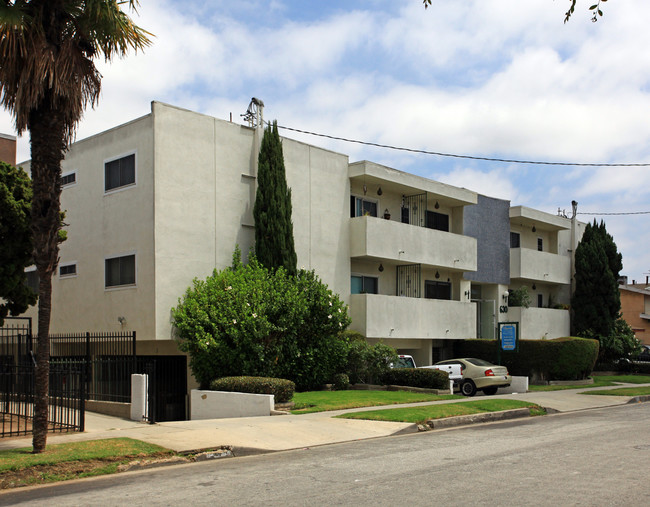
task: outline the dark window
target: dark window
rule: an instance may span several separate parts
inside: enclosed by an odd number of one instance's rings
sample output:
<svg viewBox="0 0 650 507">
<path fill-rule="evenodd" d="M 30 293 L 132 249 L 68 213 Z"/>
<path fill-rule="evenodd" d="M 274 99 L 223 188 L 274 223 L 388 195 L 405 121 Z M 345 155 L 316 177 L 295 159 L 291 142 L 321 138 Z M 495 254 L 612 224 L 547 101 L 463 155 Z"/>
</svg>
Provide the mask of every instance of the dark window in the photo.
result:
<svg viewBox="0 0 650 507">
<path fill-rule="evenodd" d="M 127 156 L 105 163 L 105 191 L 133 184 L 135 183 L 135 153 Z"/>
<path fill-rule="evenodd" d="M 37 270 L 32 270 L 30 271 L 26 271 L 25 276 L 26 274 L 26 279 L 25 283 L 34 293 L 38 294 L 39 290 L 39 276 Z"/>
<path fill-rule="evenodd" d="M 407 207 L 402 207 L 401 210 L 401 222 L 407 224 L 411 223 L 410 222 L 409 217 L 409 208 Z"/>
<path fill-rule="evenodd" d="M 537 297 L 537 306 L 540 308 L 544 307 L 543 306 L 543 296 L 542 294 L 538 294 Z"/>
<path fill-rule="evenodd" d="M 367 215 L 377 217 L 377 202 L 369 200 L 359 197 L 351 196 L 351 217 L 357 217 Z"/>
<path fill-rule="evenodd" d="M 516 232 L 510 232 L 510 248 L 520 248 L 520 234 Z"/>
<path fill-rule="evenodd" d="M 71 185 L 72 184 L 76 182 L 76 174 L 77 173 L 74 172 L 63 175 L 61 178 L 61 186 Z"/>
<path fill-rule="evenodd" d="M 426 215 L 426 227 L 432 229 L 449 232 L 449 216 L 445 214 L 440 213 L 427 210 Z"/>
<path fill-rule="evenodd" d="M 60 277 L 76 275 L 76 264 L 69 264 L 67 265 L 63 265 L 59 267 L 59 275 Z"/>
<path fill-rule="evenodd" d="M 136 281 L 135 270 L 135 254 L 125 256 L 112 258 L 105 260 L 105 288 L 125 285 L 134 285 Z"/>
<path fill-rule="evenodd" d="M 427 280 L 425 283 L 425 298 L 436 299 L 451 300 L 451 283 L 447 282 L 443 282 L 431 281 Z"/>
<path fill-rule="evenodd" d="M 543 240 L 542 238 L 538 238 L 537 241 L 537 247 L 538 251 L 543 251 Z"/>
<path fill-rule="evenodd" d="M 365 293 L 374 294 L 378 294 L 378 277 L 373 277 L 356 275 L 352 275 L 351 280 L 351 294 L 360 294 Z"/>
</svg>

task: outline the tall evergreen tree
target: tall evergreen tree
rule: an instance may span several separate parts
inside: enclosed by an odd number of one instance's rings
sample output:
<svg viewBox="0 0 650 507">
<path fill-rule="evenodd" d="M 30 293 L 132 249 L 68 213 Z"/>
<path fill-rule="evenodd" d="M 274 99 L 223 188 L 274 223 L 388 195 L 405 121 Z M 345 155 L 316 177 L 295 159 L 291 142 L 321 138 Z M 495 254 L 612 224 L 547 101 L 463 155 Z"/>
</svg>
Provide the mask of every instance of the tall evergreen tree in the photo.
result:
<svg viewBox="0 0 650 507">
<path fill-rule="evenodd" d="M 255 250 L 256 256 L 260 263 L 270 269 L 276 269 L 283 266 L 290 274 L 296 274 L 297 259 L 294 246 L 292 215 L 291 190 L 287 186 L 282 146 L 276 120 L 272 126 L 265 129 L 258 160 L 257 190 L 253 213 L 255 221 Z"/>
<path fill-rule="evenodd" d="M 609 337 L 614 333 L 616 320 L 620 317 L 620 297 L 617 280 L 622 266 L 622 258 L 611 235 L 607 233 L 604 222 L 599 225 L 595 222 L 586 226 L 585 231 L 575 253 L 575 273 L 576 287 L 572 302 L 573 316 L 573 333 L 579 335 L 590 334 L 602 337 Z"/>
</svg>

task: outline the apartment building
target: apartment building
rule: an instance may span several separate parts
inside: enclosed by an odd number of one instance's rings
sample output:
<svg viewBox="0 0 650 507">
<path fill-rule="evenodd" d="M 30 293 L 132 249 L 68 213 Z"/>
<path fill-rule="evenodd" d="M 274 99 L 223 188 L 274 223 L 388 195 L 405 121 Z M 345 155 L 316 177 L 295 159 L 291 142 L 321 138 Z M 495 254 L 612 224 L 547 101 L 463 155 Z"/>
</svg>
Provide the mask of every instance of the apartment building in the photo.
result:
<svg viewBox="0 0 650 507">
<path fill-rule="evenodd" d="M 478 194 L 367 161 L 350 163 L 349 156 L 283 137 L 287 181 L 292 190 L 294 232 L 298 266 L 313 270 L 348 303 L 353 328 L 373 343 L 381 341 L 415 357 L 420 365 L 451 355 L 453 339 L 495 338 L 498 322 L 520 322 L 521 339 L 552 338 L 569 335 L 569 302 L 572 270 L 571 255 L 584 227 L 578 222 Z M 138 354 L 178 355 L 169 313 L 195 277 L 203 278 L 230 265 L 235 244 L 246 254 L 255 244 L 252 212 L 256 188 L 257 155 L 262 130 L 152 101 L 150 114 L 72 144 L 63 164 L 62 209 L 66 210 L 68 240 L 61 245 L 59 269 L 53 281 L 52 332 L 137 330 Z M 526 284 L 534 299 L 530 308 L 508 307 L 507 292 Z"/>
</svg>

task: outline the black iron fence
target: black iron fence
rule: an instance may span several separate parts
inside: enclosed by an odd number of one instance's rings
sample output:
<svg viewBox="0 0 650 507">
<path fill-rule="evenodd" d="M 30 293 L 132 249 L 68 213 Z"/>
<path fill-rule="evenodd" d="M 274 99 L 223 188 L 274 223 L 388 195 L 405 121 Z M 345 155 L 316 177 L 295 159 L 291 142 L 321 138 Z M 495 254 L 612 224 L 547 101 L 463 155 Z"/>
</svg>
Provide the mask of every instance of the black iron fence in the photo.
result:
<svg viewBox="0 0 650 507">
<path fill-rule="evenodd" d="M 21 436 L 31 434 L 34 415 L 35 388 L 34 384 L 35 374 L 35 365 L 29 364 L 12 365 L 6 364 L 0 365 L 0 437 Z M 85 421 L 85 392 L 84 369 L 77 364 L 50 365 L 48 412 L 48 431 L 53 432 L 84 431 Z"/>
<path fill-rule="evenodd" d="M 148 400 L 147 421 L 154 422 L 185 419 L 187 414 L 187 365 L 185 356 L 138 356 L 136 352 L 136 332 L 120 332 L 116 333 L 78 333 L 50 335 L 50 402 L 56 403 L 75 393 L 83 393 L 84 400 L 131 403 L 131 374 L 148 374 Z M 26 319 L 19 322 L 13 321 L 0 328 L 0 363 L 1 371 L 15 371 L 12 378 L 8 373 L 3 376 L 0 395 L 7 400 L 27 399 L 27 394 L 17 389 L 17 378 L 24 384 L 34 381 L 29 379 L 30 367 L 33 375 L 33 360 L 37 347 L 37 339 L 31 335 L 31 320 Z M 61 373 L 64 368 L 73 368 L 84 389 L 71 391 L 66 395 L 55 396 L 55 390 L 61 381 L 66 389 L 74 383 L 73 374 Z M 13 419 L 29 419 L 31 407 L 24 404 L 6 405 L 8 411 L 18 412 L 9 421 L 10 426 Z M 62 427 L 73 417 L 72 412 L 67 413 L 64 408 L 57 408 L 54 412 L 60 420 L 57 424 Z M 23 367 L 17 375 L 19 365 Z"/>
</svg>

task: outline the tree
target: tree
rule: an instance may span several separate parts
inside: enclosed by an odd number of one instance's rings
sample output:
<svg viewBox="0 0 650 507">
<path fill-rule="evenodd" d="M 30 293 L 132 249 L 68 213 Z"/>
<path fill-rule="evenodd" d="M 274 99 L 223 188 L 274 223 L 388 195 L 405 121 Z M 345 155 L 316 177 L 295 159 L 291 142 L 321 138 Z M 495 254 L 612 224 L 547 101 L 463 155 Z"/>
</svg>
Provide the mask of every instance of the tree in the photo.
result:
<svg viewBox="0 0 650 507">
<path fill-rule="evenodd" d="M 638 349 L 638 344 L 630 329 L 621 318 L 621 306 L 618 279 L 622 266 L 622 256 L 618 251 L 612 236 L 607 232 L 604 222 L 598 223 L 594 220 L 593 224 L 588 224 L 575 253 L 575 278 L 576 286 L 572 301 L 573 317 L 572 321 L 573 335 L 598 338 L 600 342 L 600 360 L 604 361 L 631 355 Z"/>
<path fill-rule="evenodd" d="M 240 262 L 240 252 L 236 249 L 232 268 L 216 271 L 204 281 L 196 279 L 171 313 L 180 349 L 188 353 L 193 376 L 205 388 L 215 379 L 226 376 L 257 376 L 283 378 L 294 381 L 299 389 L 307 389 L 330 381 L 335 373 L 339 373 L 347 359 L 347 340 L 342 334 L 350 322 L 345 304 L 311 271 L 300 270 L 296 275 L 289 275 L 283 267 L 271 270 L 261 265 L 253 255 L 246 266 Z"/>
<path fill-rule="evenodd" d="M 36 295 L 26 284 L 25 268 L 32 264 L 32 247 L 30 227 L 32 190 L 29 176 L 22 170 L 4 162 L 0 162 L 0 327 L 8 314 L 19 315 L 36 302 Z"/>
<path fill-rule="evenodd" d="M 282 267 L 290 274 L 296 274 L 297 259 L 294 244 L 292 218 L 291 190 L 287 186 L 285 168 L 281 142 L 276 121 L 265 130 L 260 149 L 257 180 L 258 184 L 254 207 L 255 231 L 255 252 L 260 263 L 270 269 Z"/>
<path fill-rule="evenodd" d="M 92 59 L 102 55 L 107 62 L 115 56 L 124 56 L 130 48 L 138 50 L 150 44 L 149 33 L 135 25 L 120 6 L 125 3 L 129 10 L 136 10 L 138 0 L 28 0 L 6 0 L 0 3 L 0 101 L 14 116 L 17 133 L 30 132 L 31 154 L 31 172 L 33 187 L 31 228 L 33 240 L 33 259 L 39 278 L 38 337 L 33 436 L 33 453 L 43 452 L 46 444 L 47 430 L 49 375 L 49 331 L 51 307 L 51 278 L 57 266 L 60 221 L 61 162 L 87 104 L 93 106 L 98 102 L 101 86 L 101 76 Z"/>
<path fill-rule="evenodd" d="M 606 0 L 594 0 L 597 2 L 590 6 L 589 10 L 593 11 L 592 20 L 594 22 L 598 21 L 598 16 L 602 16 L 603 14 L 602 10 L 600 9 L 601 3 L 608 1 Z M 564 22 L 566 23 L 574 12 L 577 0 L 569 0 L 571 4 L 568 10 L 565 14 L 565 18 Z M 423 2 L 425 9 L 432 4 L 432 0 L 423 0 Z"/>
</svg>

